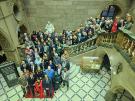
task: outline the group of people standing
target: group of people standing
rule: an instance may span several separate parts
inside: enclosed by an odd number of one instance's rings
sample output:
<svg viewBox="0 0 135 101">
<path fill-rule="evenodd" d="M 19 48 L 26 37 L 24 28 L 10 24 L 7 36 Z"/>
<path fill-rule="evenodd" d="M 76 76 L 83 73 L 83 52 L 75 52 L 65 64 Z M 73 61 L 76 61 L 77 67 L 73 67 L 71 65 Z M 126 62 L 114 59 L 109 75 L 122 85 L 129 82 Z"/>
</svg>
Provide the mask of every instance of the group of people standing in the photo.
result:
<svg viewBox="0 0 135 101">
<path fill-rule="evenodd" d="M 70 63 L 65 54 L 63 44 L 59 41 L 57 36 L 54 36 L 54 33 L 43 33 L 41 30 L 37 32 L 35 31 L 33 31 L 30 38 L 25 32 L 25 47 L 26 45 L 25 52 L 25 59 L 21 62 L 20 66 L 21 72 L 18 82 L 22 87 L 24 94 L 25 97 L 38 97 L 42 98 L 47 97 L 53 97 L 54 93 L 57 89 L 58 90 L 61 84 L 64 86 L 66 85 L 68 90 L 69 86 L 69 75 Z"/>
<path fill-rule="evenodd" d="M 129 29 L 130 29 L 131 25 L 131 19 L 128 19 L 128 16 L 126 20 L 116 18 L 116 19 L 100 17 L 102 18 L 91 18 L 93 17 L 86 19 L 84 27 L 82 24 L 77 29 L 73 31 L 67 30 L 63 30 L 62 34 L 60 36 L 59 34 L 55 32 L 55 28 L 49 21 L 45 28 L 45 32 L 41 31 L 42 30 L 32 32 L 32 33 L 30 37 L 27 33 L 24 33 L 25 52 L 25 59 L 21 62 L 20 66 L 21 72 L 18 82 L 22 87 L 25 96 L 29 93 L 31 97 L 37 97 L 37 96 L 41 98 L 46 97 L 51 97 L 55 94 L 54 93 L 60 86 L 62 84 L 67 86 L 67 90 L 69 87 L 69 75 L 70 75 L 69 71 L 70 67 L 70 63 L 68 59 L 67 60 L 67 55 L 65 51 L 64 50 L 65 45 L 74 45 L 85 41 L 88 39 L 92 38 L 95 34 L 95 33 L 108 32 L 117 32 L 118 27 L 123 27 Z"/>
</svg>

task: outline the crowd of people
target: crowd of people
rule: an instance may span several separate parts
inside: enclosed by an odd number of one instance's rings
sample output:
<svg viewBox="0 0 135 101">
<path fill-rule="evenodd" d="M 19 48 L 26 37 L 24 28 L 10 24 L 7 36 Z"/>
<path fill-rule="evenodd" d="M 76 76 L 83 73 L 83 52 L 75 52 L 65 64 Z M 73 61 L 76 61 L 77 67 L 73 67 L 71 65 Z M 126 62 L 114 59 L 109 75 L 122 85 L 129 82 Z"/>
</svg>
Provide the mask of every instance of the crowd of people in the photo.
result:
<svg viewBox="0 0 135 101">
<path fill-rule="evenodd" d="M 55 28 L 49 21 L 45 28 L 45 32 L 41 31 L 42 30 L 32 32 L 31 36 L 30 36 L 26 33 L 24 33 L 25 52 L 25 59 L 21 62 L 20 67 L 21 71 L 20 77 L 18 81 L 22 86 L 23 92 L 24 92 L 24 96 L 29 93 L 32 97 L 37 97 L 37 96 L 41 98 L 46 97 L 53 97 L 55 91 L 59 89 L 60 85 L 62 84 L 67 86 L 67 90 L 69 87 L 69 75 L 70 75 L 69 71 L 70 67 L 70 63 L 66 56 L 66 54 L 64 50 L 64 46 L 67 45 L 74 45 L 85 41 L 88 39 L 92 38 L 95 34 L 104 32 L 108 32 L 112 33 L 117 32 L 118 28 L 122 27 L 126 29 L 131 29 L 133 23 L 132 19 L 127 18 L 131 15 L 127 15 L 126 19 L 116 17 L 115 19 L 102 17 L 100 18 L 88 18 L 85 22 L 84 27 L 82 23 L 77 29 L 73 31 L 67 30 L 63 30 L 62 34 L 60 36 L 59 34 L 55 32 Z"/>
<path fill-rule="evenodd" d="M 70 63 L 65 54 L 63 49 L 63 45 L 58 39 L 58 37 L 51 33 L 51 35 L 47 33 L 44 33 L 40 31 L 37 32 L 33 31 L 33 35 L 32 33 L 31 38 L 25 32 L 25 43 L 26 47 L 25 52 L 26 58 L 22 61 L 20 65 L 21 73 L 22 73 L 19 79 L 19 84 L 21 84 L 24 92 L 24 96 L 28 94 L 29 93 L 31 97 L 41 97 L 39 98 L 47 97 L 51 97 L 53 96 L 55 91 L 60 87 L 61 83 L 62 83 L 63 86 L 67 85 L 67 90 L 69 87 L 69 75 Z"/>
</svg>

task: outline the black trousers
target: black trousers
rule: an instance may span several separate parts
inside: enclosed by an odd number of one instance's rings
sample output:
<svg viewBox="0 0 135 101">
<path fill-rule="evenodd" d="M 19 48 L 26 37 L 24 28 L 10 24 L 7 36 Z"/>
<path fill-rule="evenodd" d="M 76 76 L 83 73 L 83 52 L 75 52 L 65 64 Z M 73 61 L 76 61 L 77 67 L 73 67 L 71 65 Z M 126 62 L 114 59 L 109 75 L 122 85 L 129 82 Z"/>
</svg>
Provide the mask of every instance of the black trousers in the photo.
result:
<svg viewBox="0 0 135 101">
<path fill-rule="evenodd" d="M 32 92 L 32 96 L 35 96 L 34 87 L 35 86 L 28 86 L 27 88 L 28 92 Z"/>
<path fill-rule="evenodd" d="M 21 86 L 21 87 L 23 91 L 25 97 L 26 92 L 26 88 Z"/>
<path fill-rule="evenodd" d="M 63 85 L 65 86 L 66 85 L 68 89 L 69 87 L 69 81 L 65 80 L 63 80 Z"/>
</svg>

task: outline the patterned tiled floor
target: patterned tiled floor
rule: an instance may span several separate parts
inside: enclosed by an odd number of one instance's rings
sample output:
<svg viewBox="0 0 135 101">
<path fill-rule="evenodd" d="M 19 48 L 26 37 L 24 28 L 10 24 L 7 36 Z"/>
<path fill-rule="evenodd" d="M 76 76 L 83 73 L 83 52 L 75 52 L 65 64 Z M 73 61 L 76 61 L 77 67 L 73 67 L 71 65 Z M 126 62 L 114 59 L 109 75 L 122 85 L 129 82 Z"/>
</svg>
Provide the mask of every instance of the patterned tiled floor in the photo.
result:
<svg viewBox="0 0 135 101">
<path fill-rule="evenodd" d="M 0 101 L 105 101 L 104 99 L 105 93 L 106 95 L 107 90 L 109 90 L 111 82 L 110 81 L 110 76 L 103 67 L 103 70 L 100 71 L 100 74 L 93 73 L 85 74 L 80 71 L 75 77 L 71 79 L 69 83 L 70 85 L 70 87 L 68 91 L 67 91 L 66 87 L 61 87 L 55 94 L 54 98 L 52 99 L 27 99 L 22 97 L 23 93 L 21 87 L 18 85 L 14 87 L 10 88 L 7 85 L 4 79 L 0 73 Z"/>
</svg>

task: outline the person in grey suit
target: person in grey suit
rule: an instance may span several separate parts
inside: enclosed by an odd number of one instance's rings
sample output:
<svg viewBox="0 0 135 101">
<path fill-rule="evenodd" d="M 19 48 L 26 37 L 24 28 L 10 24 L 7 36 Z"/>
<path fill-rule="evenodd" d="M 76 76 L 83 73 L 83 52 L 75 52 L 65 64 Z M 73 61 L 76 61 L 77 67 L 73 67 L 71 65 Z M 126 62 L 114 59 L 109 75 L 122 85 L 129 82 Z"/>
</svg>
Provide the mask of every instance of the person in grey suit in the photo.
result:
<svg viewBox="0 0 135 101">
<path fill-rule="evenodd" d="M 67 85 L 65 86 L 67 86 L 67 91 L 69 88 L 69 74 L 70 74 L 68 70 L 66 69 L 68 68 L 64 68 L 64 72 L 63 70 L 62 75 L 63 86 Z"/>
</svg>

